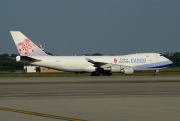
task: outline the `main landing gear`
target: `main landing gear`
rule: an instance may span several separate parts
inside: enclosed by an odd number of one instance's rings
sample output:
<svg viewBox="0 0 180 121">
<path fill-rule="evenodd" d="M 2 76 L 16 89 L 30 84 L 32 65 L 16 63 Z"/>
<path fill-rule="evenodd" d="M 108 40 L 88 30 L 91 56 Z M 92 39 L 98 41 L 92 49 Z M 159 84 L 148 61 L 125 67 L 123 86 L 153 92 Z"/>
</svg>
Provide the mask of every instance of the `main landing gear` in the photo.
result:
<svg viewBox="0 0 180 121">
<path fill-rule="evenodd" d="M 91 72 L 93 73 L 89 76 L 101 76 L 99 72 Z"/>
<path fill-rule="evenodd" d="M 110 72 L 94 72 L 89 76 L 102 76 L 100 75 L 105 76 L 111 76 L 113 74 Z"/>
</svg>

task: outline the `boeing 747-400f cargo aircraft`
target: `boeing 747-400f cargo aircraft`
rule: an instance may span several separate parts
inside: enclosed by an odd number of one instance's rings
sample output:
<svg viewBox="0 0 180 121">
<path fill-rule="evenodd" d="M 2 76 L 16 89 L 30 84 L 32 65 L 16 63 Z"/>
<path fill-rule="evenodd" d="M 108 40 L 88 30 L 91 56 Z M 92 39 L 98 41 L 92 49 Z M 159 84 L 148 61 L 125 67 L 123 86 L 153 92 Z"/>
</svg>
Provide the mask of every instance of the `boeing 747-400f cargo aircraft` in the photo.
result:
<svg viewBox="0 0 180 121">
<path fill-rule="evenodd" d="M 145 53 L 133 54 L 118 56 L 50 56 L 48 55 L 43 51 L 29 39 L 19 31 L 11 31 L 12 38 L 13 38 L 16 45 L 19 53 L 21 55 L 16 57 L 16 61 L 19 62 L 26 63 L 39 66 L 68 72 L 81 73 L 87 72 L 89 73 L 93 73 L 90 75 L 94 76 L 99 75 L 109 76 L 113 73 L 118 73 L 131 74 L 135 71 L 154 70 L 155 70 L 155 74 L 157 73 L 159 69 L 162 69 L 167 67 L 171 65 L 172 61 L 162 56 L 161 54 L 157 53 Z"/>
</svg>

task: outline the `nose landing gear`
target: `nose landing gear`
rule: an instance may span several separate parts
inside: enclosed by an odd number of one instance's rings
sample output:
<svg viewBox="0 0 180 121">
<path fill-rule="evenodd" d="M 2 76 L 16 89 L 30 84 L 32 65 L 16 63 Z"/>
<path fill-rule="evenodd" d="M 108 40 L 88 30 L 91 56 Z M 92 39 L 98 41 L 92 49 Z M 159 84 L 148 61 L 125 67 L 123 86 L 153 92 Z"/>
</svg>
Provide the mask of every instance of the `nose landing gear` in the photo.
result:
<svg viewBox="0 0 180 121">
<path fill-rule="evenodd" d="M 154 75 L 155 76 L 158 74 L 159 70 L 155 70 Z"/>
</svg>

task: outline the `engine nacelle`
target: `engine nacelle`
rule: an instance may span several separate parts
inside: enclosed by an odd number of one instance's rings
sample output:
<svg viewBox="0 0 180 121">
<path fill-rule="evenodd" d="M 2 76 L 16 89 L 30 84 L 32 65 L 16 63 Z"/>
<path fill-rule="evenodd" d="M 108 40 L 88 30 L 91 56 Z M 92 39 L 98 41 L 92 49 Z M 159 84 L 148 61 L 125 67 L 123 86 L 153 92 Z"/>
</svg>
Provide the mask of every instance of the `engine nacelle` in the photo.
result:
<svg viewBox="0 0 180 121">
<path fill-rule="evenodd" d="M 122 66 L 116 65 L 112 65 L 109 67 L 104 69 L 104 70 L 109 71 L 113 73 L 113 72 L 127 74 L 131 74 L 135 71 L 134 70 L 132 67 L 128 66 Z"/>
<path fill-rule="evenodd" d="M 134 73 L 134 69 L 132 67 L 128 66 L 121 66 L 121 72 L 124 74 L 130 74 Z"/>
</svg>

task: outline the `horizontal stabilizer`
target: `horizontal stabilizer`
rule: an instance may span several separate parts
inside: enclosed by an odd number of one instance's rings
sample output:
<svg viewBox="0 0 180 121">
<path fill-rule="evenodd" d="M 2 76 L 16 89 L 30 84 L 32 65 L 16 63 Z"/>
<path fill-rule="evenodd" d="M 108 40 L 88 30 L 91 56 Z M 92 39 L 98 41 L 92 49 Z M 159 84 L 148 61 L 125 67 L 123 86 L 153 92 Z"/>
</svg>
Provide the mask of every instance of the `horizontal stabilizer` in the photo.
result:
<svg viewBox="0 0 180 121">
<path fill-rule="evenodd" d="M 41 60 L 30 57 L 26 56 L 20 56 L 21 60 L 24 61 L 30 61 L 34 62 L 43 61 Z"/>
</svg>

